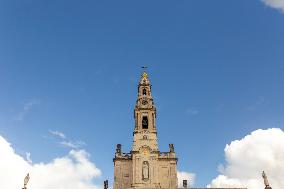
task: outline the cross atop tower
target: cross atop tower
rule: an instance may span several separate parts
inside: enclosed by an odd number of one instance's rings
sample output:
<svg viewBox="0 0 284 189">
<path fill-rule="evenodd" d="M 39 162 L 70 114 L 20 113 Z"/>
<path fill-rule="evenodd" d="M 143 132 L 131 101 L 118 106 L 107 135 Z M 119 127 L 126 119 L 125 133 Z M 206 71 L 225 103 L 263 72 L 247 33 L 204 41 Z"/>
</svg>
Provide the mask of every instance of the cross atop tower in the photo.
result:
<svg viewBox="0 0 284 189">
<path fill-rule="evenodd" d="M 146 71 L 148 67 L 146 66 L 144 66 L 140 67 L 144 70 L 142 71 Z"/>
</svg>

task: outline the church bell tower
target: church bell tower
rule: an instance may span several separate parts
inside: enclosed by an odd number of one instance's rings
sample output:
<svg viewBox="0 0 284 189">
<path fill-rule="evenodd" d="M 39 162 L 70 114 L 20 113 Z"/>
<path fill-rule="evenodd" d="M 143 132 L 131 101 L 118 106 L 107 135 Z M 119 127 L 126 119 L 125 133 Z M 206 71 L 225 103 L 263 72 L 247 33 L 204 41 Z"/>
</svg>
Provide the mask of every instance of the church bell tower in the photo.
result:
<svg viewBox="0 0 284 189">
<path fill-rule="evenodd" d="M 151 92 L 151 87 L 150 82 L 148 78 L 148 73 L 144 72 L 141 77 L 138 86 L 138 95 L 134 112 L 135 126 L 133 135 L 134 137 L 133 146 L 132 151 L 139 151 L 140 148 L 144 146 L 148 146 L 150 148 L 155 151 L 158 151 L 157 136 L 156 125 L 156 109 L 154 105 L 154 103 Z"/>
<path fill-rule="evenodd" d="M 133 134 L 133 145 L 130 153 L 123 153 L 122 151 L 121 144 L 117 144 L 117 147 L 114 159 L 114 182 L 113 187 L 114 189 L 143 188 L 168 188 L 172 189 L 177 188 L 177 169 L 176 171 L 177 159 L 175 153 L 173 144 L 169 144 L 169 152 L 160 152 L 158 146 L 156 122 L 156 110 L 152 95 L 152 89 L 147 72 L 143 72 L 139 81 L 138 88 L 138 94 L 134 111 L 135 124 Z"/>
</svg>

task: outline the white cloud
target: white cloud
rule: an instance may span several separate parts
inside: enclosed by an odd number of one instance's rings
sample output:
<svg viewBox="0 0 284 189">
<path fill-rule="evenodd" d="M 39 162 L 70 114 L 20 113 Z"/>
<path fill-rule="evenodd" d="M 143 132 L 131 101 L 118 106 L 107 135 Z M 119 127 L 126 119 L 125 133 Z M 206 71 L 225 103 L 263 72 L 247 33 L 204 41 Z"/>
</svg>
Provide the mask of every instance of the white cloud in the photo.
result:
<svg viewBox="0 0 284 189">
<path fill-rule="evenodd" d="M 272 129 L 262 130 L 261 129 L 254 131 L 240 140 L 235 140 L 225 147 L 226 164 L 221 171 L 221 174 L 214 179 L 208 187 L 246 187 L 249 189 L 255 189 L 264 188 L 263 180 L 260 173 L 264 170 L 267 174 L 270 184 L 273 189 L 282 189 L 284 184 L 284 178 L 283 180 L 284 170 L 284 133 L 281 129 L 273 128 Z"/>
<path fill-rule="evenodd" d="M 27 162 L 31 164 L 32 163 L 31 156 L 30 152 L 26 152 L 26 158 Z"/>
<path fill-rule="evenodd" d="M 50 130 L 49 132 L 53 135 L 54 135 L 61 138 L 62 139 L 66 139 L 66 137 L 64 133 L 58 131 L 54 131 Z"/>
<path fill-rule="evenodd" d="M 32 163 L 26 160 L 15 152 L 11 146 L 4 138 L 0 136 L 0 176 L 1 180 L 0 184 L 0 188 L 6 189 L 10 189 L 21 188 L 23 185 L 23 180 L 26 174 L 29 172 L 31 178 L 27 188 L 46 189 L 54 188 L 59 189 L 96 189 L 101 188 L 93 183 L 93 179 L 98 177 L 101 175 L 101 171 L 89 160 L 89 155 L 86 151 L 82 150 L 71 150 L 66 156 L 55 158 L 51 162 L 47 163 Z"/>
<path fill-rule="evenodd" d="M 194 184 L 196 175 L 193 173 L 185 172 L 181 171 L 177 171 L 178 182 L 178 186 L 179 188 L 183 188 L 183 180 L 187 180 L 188 186 L 193 186 Z"/>
<path fill-rule="evenodd" d="M 73 148 L 74 149 L 78 149 L 87 144 L 83 143 L 85 142 L 79 141 L 74 142 L 72 141 L 62 141 L 58 143 L 65 147 Z"/>
<path fill-rule="evenodd" d="M 263 2 L 268 6 L 273 7 L 271 8 L 275 8 L 279 10 L 284 11 L 284 0 L 260 0 Z"/>
<path fill-rule="evenodd" d="M 55 131 L 51 130 L 48 132 L 61 140 L 58 142 L 61 146 L 74 149 L 78 149 L 81 148 L 81 147 L 86 145 L 86 143 L 82 141 L 72 141 L 67 138 L 65 134 L 59 131 Z"/>
<path fill-rule="evenodd" d="M 32 107 L 36 105 L 38 105 L 42 102 L 38 99 L 32 99 L 32 100 L 24 104 L 23 110 L 19 113 L 18 114 L 16 117 L 16 120 L 19 121 L 23 121 L 24 118 L 29 111 L 31 111 Z"/>
</svg>

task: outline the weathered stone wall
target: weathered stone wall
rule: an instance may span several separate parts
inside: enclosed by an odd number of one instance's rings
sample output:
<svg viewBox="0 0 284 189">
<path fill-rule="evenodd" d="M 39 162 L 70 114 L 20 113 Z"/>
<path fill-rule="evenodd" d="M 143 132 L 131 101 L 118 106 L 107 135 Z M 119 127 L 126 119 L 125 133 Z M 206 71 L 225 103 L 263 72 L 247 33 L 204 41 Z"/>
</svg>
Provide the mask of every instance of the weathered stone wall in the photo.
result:
<svg viewBox="0 0 284 189">
<path fill-rule="evenodd" d="M 130 159 L 116 159 L 114 163 L 114 188 L 118 189 L 129 188 L 131 187 L 132 179 L 132 160 Z"/>
<path fill-rule="evenodd" d="M 167 159 L 163 158 L 164 159 L 159 159 L 159 167 L 158 171 L 159 177 L 159 182 L 161 186 L 161 188 L 177 188 L 177 177 L 176 162 L 173 158 L 173 160 L 166 158 Z"/>
</svg>

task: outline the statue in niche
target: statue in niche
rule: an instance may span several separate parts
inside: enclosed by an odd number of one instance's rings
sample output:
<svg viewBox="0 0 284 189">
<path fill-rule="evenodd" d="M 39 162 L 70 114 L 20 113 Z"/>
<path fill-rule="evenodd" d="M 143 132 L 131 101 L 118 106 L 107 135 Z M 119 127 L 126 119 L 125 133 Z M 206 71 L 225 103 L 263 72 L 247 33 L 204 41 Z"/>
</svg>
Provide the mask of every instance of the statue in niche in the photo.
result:
<svg viewBox="0 0 284 189">
<path fill-rule="evenodd" d="M 149 163 L 146 161 L 144 161 L 142 165 L 142 176 L 143 180 L 149 179 Z"/>
</svg>

